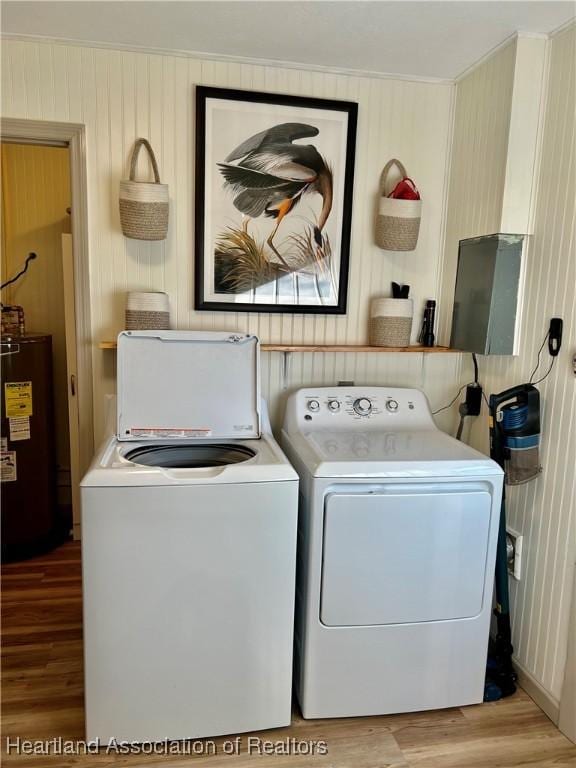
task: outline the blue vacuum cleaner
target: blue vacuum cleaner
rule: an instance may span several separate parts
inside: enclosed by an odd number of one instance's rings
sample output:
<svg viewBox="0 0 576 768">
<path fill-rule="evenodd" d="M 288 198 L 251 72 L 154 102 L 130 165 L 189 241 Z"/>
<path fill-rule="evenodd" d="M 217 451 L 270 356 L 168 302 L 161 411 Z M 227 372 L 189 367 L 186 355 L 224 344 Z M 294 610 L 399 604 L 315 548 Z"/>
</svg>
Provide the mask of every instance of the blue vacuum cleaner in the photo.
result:
<svg viewBox="0 0 576 768">
<path fill-rule="evenodd" d="M 538 476 L 541 470 L 539 459 L 540 427 L 540 399 L 538 390 L 531 384 L 523 384 L 489 397 L 490 427 L 490 455 L 505 471 L 505 485 L 516 485 L 528 482 Z M 512 664 L 513 648 L 511 638 L 506 530 L 505 490 L 503 489 L 496 560 L 495 579 L 496 607 L 495 612 L 497 630 L 496 637 L 490 639 L 485 688 L 484 701 L 493 701 L 512 695 L 516 690 L 517 677 Z"/>
</svg>

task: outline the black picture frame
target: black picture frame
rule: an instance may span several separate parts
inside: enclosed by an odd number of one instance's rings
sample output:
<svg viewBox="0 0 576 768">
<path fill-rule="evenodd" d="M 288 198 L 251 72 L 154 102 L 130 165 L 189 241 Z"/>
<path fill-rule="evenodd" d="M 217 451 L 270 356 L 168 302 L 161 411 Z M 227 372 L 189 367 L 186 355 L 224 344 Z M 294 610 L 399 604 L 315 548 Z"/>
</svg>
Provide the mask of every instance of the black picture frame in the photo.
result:
<svg viewBox="0 0 576 768">
<path fill-rule="evenodd" d="M 309 314 L 346 314 L 347 304 L 355 154 L 358 104 L 354 102 L 213 87 L 196 86 L 195 214 L 195 273 L 194 305 L 196 310 L 209 311 Z M 209 99 L 288 107 L 303 110 L 300 114 L 305 115 L 305 110 L 326 110 L 329 118 L 329 112 L 346 115 L 343 192 L 341 198 L 340 219 L 339 260 L 337 290 L 333 290 L 333 294 L 337 294 L 337 303 L 327 304 L 276 303 L 221 301 L 205 296 L 206 248 L 214 249 L 214 242 L 207 243 L 205 234 L 206 220 L 206 181 L 207 135 L 206 126 L 207 104 Z M 214 260 L 211 274 L 216 275 L 216 254 L 211 254 Z M 299 121 L 297 111 L 293 122 Z"/>
</svg>

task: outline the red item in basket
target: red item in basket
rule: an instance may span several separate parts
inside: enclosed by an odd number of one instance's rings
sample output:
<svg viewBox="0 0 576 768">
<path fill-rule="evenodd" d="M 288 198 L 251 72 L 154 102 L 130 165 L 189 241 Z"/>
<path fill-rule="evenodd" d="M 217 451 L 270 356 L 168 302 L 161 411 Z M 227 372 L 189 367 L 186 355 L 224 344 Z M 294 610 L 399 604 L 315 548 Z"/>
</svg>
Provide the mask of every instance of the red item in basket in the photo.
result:
<svg viewBox="0 0 576 768">
<path fill-rule="evenodd" d="M 409 177 L 404 177 L 401 181 L 400 180 L 388 196 L 391 198 L 411 200 L 420 200 L 420 195 L 413 181 Z"/>
</svg>

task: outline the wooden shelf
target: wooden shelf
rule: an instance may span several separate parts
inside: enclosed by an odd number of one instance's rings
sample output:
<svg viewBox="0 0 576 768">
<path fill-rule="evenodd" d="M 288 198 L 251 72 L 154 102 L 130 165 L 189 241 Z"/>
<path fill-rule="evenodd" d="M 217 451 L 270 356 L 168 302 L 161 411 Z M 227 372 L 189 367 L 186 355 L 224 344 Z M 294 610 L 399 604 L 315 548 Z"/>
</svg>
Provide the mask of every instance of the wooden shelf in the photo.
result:
<svg viewBox="0 0 576 768">
<path fill-rule="evenodd" d="M 417 345 L 405 347 L 384 347 L 364 345 L 293 345 L 271 344 L 261 344 L 261 350 L 271 352 L 314 352 L 327 353 L 331 352 L 354 353 L 454 353 L 459 351 L 445 347 L 424 347 Z"/>
<path fill-rule="evenodd" d="M 434 353 L 458 353 L 458 350 L 440 346 L 432 347 L 424 347 L 417 345 L 405 347 L 383 347 L 363 345 L 296 345 L 274 344 L 261 344 L 261 350 L 267 352 L 295 353 L 306 352 L 328 353 L 332 352 L 351 353 L 423 353 L 427 354 Z M 117 347 L 117 341 L 103 341 L 98 343 L 98 348 L 104 350 L 115 350 Z"/>
</svg>

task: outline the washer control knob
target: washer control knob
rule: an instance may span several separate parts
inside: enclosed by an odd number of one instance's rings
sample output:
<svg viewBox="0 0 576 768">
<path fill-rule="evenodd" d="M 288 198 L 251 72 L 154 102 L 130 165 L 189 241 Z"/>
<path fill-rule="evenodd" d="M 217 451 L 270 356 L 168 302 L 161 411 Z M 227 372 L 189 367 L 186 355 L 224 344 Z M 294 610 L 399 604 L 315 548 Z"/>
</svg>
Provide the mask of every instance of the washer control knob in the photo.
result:
<svg viewBox="0 0 576 768">
<path fill-rule="evenodd" d="M 329 400 L 328 403 L 328 408 L 330 411 L 335 413 L 339 411 L 341 406 L 340 402 L 337 400 Z"/>
<path fill-rule="evenodd" d="M 307 402 L 307 407 L 309 411 L 314 412 L 318 412 L 320 409 L 320 404 L 318 400 L 312 399 Z"/>
<path fill-rule="evenodd" d="M 397 411 L 399 406 L 397 401 L 393 399 L 389 399 L 386 403 L 386 409 L 390 412 L 395 412 Z"/>
<path fill-rule="evenodd" d="M 354 411 L 359 415 L 364 416 L 369 415 L 372 410 L 372 405 L 371 401 L 367 398 L 359 398 L 354 401 L 353 406 Z"/>
</svg>

